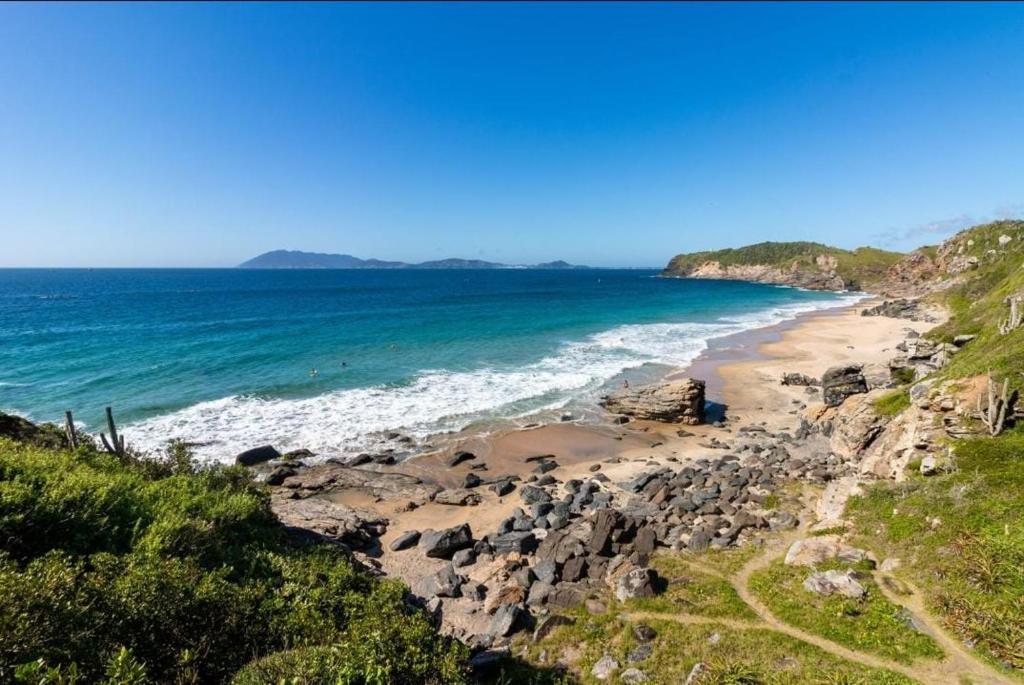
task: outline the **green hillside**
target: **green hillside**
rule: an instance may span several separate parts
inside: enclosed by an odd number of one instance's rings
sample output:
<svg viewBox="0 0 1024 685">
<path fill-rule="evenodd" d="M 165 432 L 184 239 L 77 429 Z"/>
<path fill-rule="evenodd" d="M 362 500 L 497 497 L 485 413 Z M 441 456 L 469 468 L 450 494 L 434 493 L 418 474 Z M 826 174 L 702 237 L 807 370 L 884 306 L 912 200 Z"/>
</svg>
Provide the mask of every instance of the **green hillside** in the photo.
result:
<svg viewBox="0 0 1024 685">
<path fill-rule="evenodd" d="M 741 266 L 765 266 L 787 271 L 793 270 L 814 273 L 823 271 L 817 261 L 820 256 L 831 257 L 836 260 L 835 273 L 851 288 L 868 287 L 884 278 L 888 269 L 900 260 L 902 254 L 869 247 L 861 247 L 851 251 L 809 241 L 779 242 L 769 241 L 737 248 L 681 254 L 673 257 L 664 271 L 665 275 L 687 275 L 706 262 L 718 262 L 722 267 Z"/>
</svg>

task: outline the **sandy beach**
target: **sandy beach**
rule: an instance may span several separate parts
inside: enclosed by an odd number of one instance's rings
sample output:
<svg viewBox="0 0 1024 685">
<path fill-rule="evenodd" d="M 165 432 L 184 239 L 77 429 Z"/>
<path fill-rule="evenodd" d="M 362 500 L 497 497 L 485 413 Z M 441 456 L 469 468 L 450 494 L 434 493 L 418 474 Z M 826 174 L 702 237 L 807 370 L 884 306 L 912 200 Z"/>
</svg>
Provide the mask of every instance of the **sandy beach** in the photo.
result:
<svg viewBox="0 0 1024 685">
<path fill-rule="evenodd" d="M 867 377 L 884 378 L 894 342 L 902 338 L 906 329 L 925 330 L 935 324 L 859 314 L 871 301 L 852 306 L 804 315 L 789 322 L 716 340 L 691 366 L 672 374 L 707 380 L 707 400 L 725 419 L 695 426 L 633 421 L 623 425 L 582 425 L 569 422 L 552 424 L 490 436 L 468 435 L 440 453 L 421 456 L 392 467 L 379 467 L 384 472 L 400 472 L 447 489 L 460 488 L 468 473 L 474 472 L 486 482 L 500 476 L 516 476 L 526 481 L 537 477 L 537 456 L 550 455 L 557 467 L 549 473 L 561 482 L 603 474 L 613 486 L 654 465 L 678 466 L 712 455 L 708 441 L 728 441 L 738 426 L 760 425 L 770 430 L 793 430 L 803 416 L 812 415 L 822 407 L 818 391 L 780 385 L 782 373 L 797 372 L 818 378 L 830 366 L 852 362 L 863 363 Z M 472 489 L 482 501 L 471 506 L 456 506 L 429 501 L 418 505 L 399 498 L 381 498 L 357 488 L 346 488 L 327 496 L 333 501 L 374 512 L 389 520 L 378 549 L 367 554 L 367 562 L 415 587 L 416 581 L 443 568 L 447 561 L 427 558 L 420 547 L 392 553 L 388 545 L 408 530 L 447 529 L 467 522 L 476 535 L 492 531 L 523 504 L 518 491 L 502 498 L 485 486 Z M 456 606 L 465 605 L 465 629 L 468 635 L 482 628 L 473 622 L 487 622 L 489 616 L 472 612 L 473 601 L 453 598 L 447 602 Z M 492 564 L 476 564 L 466 570 L 471 580 L 486 584 L 500 570 Z M 448 466 L 448 458 L 458 449 L 474 453 L 476 461 Z"/>
</svg>

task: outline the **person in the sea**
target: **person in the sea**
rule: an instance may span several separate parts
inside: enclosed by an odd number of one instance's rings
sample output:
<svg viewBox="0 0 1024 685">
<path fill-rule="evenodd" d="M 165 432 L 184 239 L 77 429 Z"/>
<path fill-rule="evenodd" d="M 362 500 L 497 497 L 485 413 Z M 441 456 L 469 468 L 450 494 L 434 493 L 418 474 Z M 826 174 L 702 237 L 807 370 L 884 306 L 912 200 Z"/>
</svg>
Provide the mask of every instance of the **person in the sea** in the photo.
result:
<svg viewBox="0 0 1024 685">
<path fill-rule="evenodd" d="M 318 371 L 315 367 L 310 370 L 310 377 L 314 377 L 318 376 Z"/>
<path fill-rule="evenodd" d="M 629 383 L 628 379 L 624 379 L 623 382 L 623 387 L 624 389 L 628 389 L 629 387 Z"/>
</svg>

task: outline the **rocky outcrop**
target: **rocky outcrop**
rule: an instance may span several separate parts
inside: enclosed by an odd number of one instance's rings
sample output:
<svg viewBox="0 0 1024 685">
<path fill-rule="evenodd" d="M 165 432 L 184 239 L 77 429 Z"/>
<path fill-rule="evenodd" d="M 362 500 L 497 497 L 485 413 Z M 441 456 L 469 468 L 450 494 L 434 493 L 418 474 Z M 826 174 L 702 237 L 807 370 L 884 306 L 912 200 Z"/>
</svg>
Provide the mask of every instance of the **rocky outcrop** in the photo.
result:
<svg viewBox="0 0 1024 685">
<path fill-rule="evenodd" d="M 265 445 L 244 451 L 236 456 L 235 460 L 236 464 L 244 466 L 252 466 L 276 459 L 281 458 L 281 454 L 277 449 L 270 445 Z"/>
<path fill-rule="evenodd" d="M 602 404 L 610 412 L 640 419 L 671 423 L 681 423 L 691 425 L 704 423 L 704 406 L 705 384 L 703 380 L 681 379 L 652 384 L 623 390 L 612 394 L 605 398 Z"/>
<path fill-rule="evenodd" d="M 386 532 L 388 519 L 372 511 L 354 508 L 320 498 L 294 499 L 282 497 L 274 497 L 271 501 L 271 509 L 285 527 L 291 530 L 305 535 L 312 534 L 326 540 L 343 543 L 351 547 L 358 548 L 364 547 Z"/>
<path fill-rule="evenodd" d="M 861 316 L 880 316 L 903 319 L 914 321 L 935 322 L 936 318 L 923 308 L 919 300 L 905 299 L 887 300 L 873 307 L 867 308 L 861 311 Z"/>
<path fill-rule="evenodd" d="M 735 265 L 723 265 L 718 261 L 710 260 L 692 267 L 674 267 L 671 262 L 663 274 L 667 276 L 719 280 L 736 280 L 778 285 L 786 285 L 815 290 L 846 290 L 850 285 L 835 272 L 831 257 L 827 255 L 818 255 L 823 267 L 811 268 L 799 262 L 794 262 L 786 267 L 763 264 Z"/>
<path fill-rule="evenodd" d="M 62 430 L 53 424 L 35 424 L 21 417 L 0 412 L 0 437 L 8 438 L 17 442 L 23 442 L 46 448 L 59 449 L 67 446 L 67 439 Z"/>
<path fill-rule="evenodd" d="M 826 406 L 833 407 L 840 406 L 847 397 L 868 391 L 867 382 L 863 373 L 863 365 L 855 364 L 829 368 L 822 376 L 821 380 L 823 401 Z"/>
<path fill-rule="evenodd" d="M 432 500 L 443 488 L 436 485 L 426 483 L 415 477 L 395 472 L 382 472 L 348 466 L 334 462 L 328 462 L 298 473 L 284 480 L 283 487 L 293 491 L 300 497 L 348 488 L 361 489 L 376 497 L 387 500 L 404 499 L 420 503 Z"/>
</svg>

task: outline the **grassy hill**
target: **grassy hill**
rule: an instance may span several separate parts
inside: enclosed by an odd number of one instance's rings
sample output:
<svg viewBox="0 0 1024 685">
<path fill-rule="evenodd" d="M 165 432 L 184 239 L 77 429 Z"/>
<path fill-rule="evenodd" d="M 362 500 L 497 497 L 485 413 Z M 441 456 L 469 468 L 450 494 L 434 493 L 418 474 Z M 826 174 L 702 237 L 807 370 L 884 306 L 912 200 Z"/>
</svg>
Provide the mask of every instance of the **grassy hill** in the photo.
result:
<svg viewBox="0 0 1024 685">
<path fill-rule="evenodd" d="M 901 254 L 864 246 L 851 251 L 814 242 L 797 241 L 793 242 L 764 242 L 737 248 L 681 254 L 672 258 L 663 272 L 665 276 L 692 276 L 704 265 L 710 262 L 716 263 L 723 269 L 740 275 L 743 267 L 759 267 L 798 277 L 819 278 L 832 272 L 842 280 L 842 287 L 853 289 L 868 288 L 884 279 L 889 269 L 901 259 Z"/>
</svg>

